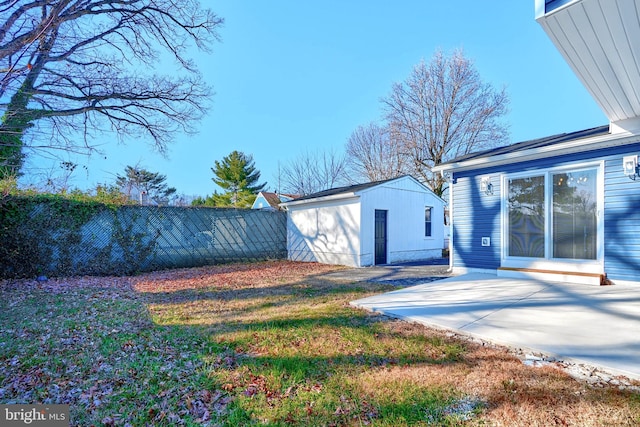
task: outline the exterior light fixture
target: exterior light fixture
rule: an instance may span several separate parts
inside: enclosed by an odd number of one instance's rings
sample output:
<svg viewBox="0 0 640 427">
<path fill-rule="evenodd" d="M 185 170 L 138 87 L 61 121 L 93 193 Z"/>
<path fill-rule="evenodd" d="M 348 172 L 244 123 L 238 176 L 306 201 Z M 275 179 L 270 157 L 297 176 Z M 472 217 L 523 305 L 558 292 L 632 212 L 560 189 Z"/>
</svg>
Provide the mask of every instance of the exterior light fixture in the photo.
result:
<svg viewBox="0 0 640 427">
<path fill-rule="evenodd" d="M 487 195 L 493 195 L 493 186 L 491 182 L 491 177 L 482 177 L 481 180 L 480 190 L 483 192 Z"/>
<path fill-rule="evenodd" d="M 634 180 L 638 177 L 640 177 L 640 172 L 638 164 L 638 155 L 631 155 L 623 157 L 623 164 L 624 174 L 628 176 L 630 179 Z"/>
</svg>

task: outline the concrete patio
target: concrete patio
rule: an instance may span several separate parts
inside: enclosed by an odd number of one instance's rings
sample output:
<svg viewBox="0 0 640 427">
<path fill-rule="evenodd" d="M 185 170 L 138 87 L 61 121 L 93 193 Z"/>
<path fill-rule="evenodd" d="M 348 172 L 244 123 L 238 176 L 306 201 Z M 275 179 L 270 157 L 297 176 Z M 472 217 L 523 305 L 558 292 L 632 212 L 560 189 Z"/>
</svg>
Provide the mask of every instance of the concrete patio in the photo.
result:
<svg viewBox="0 0 640 427">
<path fill-rule="evenodd" d="M 354 306 L 381 313 L 393 317 L 468 334 L 487 341 L 540 352 L 558 359 L 591 365 L 615 374 L 640 380 L 640 287 L 617 285 L 603 287 L 561 283 L 552 283 L 533 280 L 503 278 L 485 274 L 468 274 L 423 284 L 351 302 Z"/>
</svg>

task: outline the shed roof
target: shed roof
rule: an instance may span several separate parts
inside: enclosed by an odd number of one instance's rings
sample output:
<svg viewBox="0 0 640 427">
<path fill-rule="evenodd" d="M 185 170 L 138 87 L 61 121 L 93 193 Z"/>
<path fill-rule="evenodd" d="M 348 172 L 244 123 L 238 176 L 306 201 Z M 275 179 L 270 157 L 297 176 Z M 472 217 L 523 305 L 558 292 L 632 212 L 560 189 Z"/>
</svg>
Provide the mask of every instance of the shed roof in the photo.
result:
<svg viewBox="0 0 640 427">
<path fill-rule="evenodd" d="M 331 198 L 329 199 L 338 198 L 342 196 L 349 196 L 362 191 L 394 181 L 405 179 L 409 179 L 421 186 L 428 192 L 432 193 L 436 198 L 437 196 L 427 187 L 412 176 L 410 175 L 404 175 L 399 177 L 383 180 L 340 187 L 325 190 L 304 196 L 291 201 L 282 203 L 281 206 L 286 206 L 290 204 L 297 204 L 300 202 L 307 202 L 313 200 Z"/>
<path fill-rule="evenodd" d="M 298 198 L 294 201 L 299 201 L 313 199 L 330 196 L 356 192 L 373 187 L 391 181 L 398 179 L 398 178 L 390 179 L 346 186 L 329 189 L 314 193 Z"/>
</svg>

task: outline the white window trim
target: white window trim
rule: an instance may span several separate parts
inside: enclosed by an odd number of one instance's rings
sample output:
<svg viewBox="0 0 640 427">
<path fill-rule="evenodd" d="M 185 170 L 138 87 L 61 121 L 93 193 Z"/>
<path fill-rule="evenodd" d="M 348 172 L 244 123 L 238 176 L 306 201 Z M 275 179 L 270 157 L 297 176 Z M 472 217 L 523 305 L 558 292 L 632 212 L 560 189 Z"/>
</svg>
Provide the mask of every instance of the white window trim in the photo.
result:
<svg viewBox="0 0 640 427">
<path fill-rule="evenodd" d="M 530 170 L 526 172 L 509 173 L 501 175 L 501 266 L 511 268 L 526 268 L 530 269 L 601 274 L 604 273 L 604 169 L 605 161 L 570 163 L 549 168 Z M 597 190 L 597 247 L 595 260 L 578 260 L 556 259 L 552 258 L 552 209 L 551 204 L 553 189 L 551 177 L 554 173 L 569 171 L 578 171 L 586 169 L 597 169 L 597 180 L 596 184 Z M 514 257 L 509 255 L 508 220 L 508 207 L 507 200 L 509 179 L 531 177 L 544 175 L 545 181 L 545 258 Z"/>
</svg>

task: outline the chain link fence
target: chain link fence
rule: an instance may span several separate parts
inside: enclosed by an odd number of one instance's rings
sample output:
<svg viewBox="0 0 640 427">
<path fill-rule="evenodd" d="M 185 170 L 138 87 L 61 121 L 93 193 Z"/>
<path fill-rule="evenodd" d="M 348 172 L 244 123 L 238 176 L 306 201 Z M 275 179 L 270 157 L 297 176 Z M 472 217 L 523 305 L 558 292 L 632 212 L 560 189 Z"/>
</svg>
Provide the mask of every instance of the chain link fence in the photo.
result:
<svg viewBox="0 0 640 427">
<path fill-rule="evenodd" d="M 0 218 L 4 223 L 0 231 L 0 265 L 3 278 L 18 277 L 81 275 L 119 275 L 173 268 L 190 267 L 224 263 L 286 258 L 286 214 L 282 212 L 211 208 L 129 206 L 95 209 L 88 218 L 64 220 L 64 209 L 46 204 L 33 205 L 12 226 L 9 218 L 3 218 L 4 211 L 0 211 Z"/>
<path fill-rule="evenodd" d="M 154 262 L 163 267 L 182 267 L 231 262 L 286 258 L 286 214 L 281 212 L 246 210 L 200 208 L 163 208 L 155 210 L 150 208 L 147 227 L 156 237 L 154 256 Z"/>
</svg>

